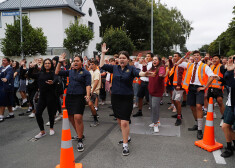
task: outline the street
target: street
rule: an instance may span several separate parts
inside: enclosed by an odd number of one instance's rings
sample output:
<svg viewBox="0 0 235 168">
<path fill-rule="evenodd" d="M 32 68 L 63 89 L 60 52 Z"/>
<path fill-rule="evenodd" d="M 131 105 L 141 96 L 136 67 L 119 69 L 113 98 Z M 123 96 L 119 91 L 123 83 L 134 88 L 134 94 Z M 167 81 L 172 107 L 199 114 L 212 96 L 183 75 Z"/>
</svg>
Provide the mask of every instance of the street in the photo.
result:
<svg viewBox="0 0 235 168">
<path fill-rule="evenodd" d="M 235 164 L 234 156 L 224 160 L 218 155 L 219 151 L 212 153 L 207 152 L 202 149 L 195 146 L 194 143 L 197 139 L 196 132 L 189 132 L 187 128 L 194 125 L 193 117 L 189 106 L 182 108 L 183 118 L 181 127 L 174 127 L 175 119 L 171 118 L 172 112 L 167 110 L 168 106 L 169 97 L 164 97 L 164 105 L 161 106 L 160 119 L 161 123 L 160 132 L 157 134 L 152 134 L 152 130 L 147 126 L 151 123 L 150 118 L 150 112 L 147 105 L 144 106 L 143 113 L 144 117 L 132 118 L 131 133 L 132 142 L 129 144 L 130 150 L 130 155 L 126 157 L 122 155 L 122 145 L 117 144 L 121 137 L 121 132 L 116 122 L 108 115 L 113 111 L 107 107 L 111 104 L 100 106 L 98 113 L 100 117 L 99 119 L 100 125 L 96 127 L 89 127 L 92 122 L 90 108 L 86 107 L 84 118 L 85 132 L 84 130 L 85 140 L 85 151 L 80 153 L 76 150 L 77 141 L 73 141 L 74 154 L 76 163 L 82 163 L 84 168 L 172 168 L 221 168 L 233 168 Z M 60 161 L 60 155 L 61 133 L 62 121 L 56 122 L 55 127 L 56 134 L 53 136 L 49 136 L 49 126 L 44 126 L 48 134 L 41 139 L 36 141 L 32 139 L 39 131 L 35 118 L 31 119 L 27 116 L 18 116 L 22 109 L 15 112 L 15 119 L 6 120 L 0 124 L 1 131 L 0 134 L 0 158 L 1 168 L 11 168 L 15 167 L 28 168 L 54 168 Z M 216 106 L 217 119 L 214 120 L 215 130 L 215 139 L 219 142 L 226 146 L 226 142 L 222 130 L 219 126 L 221 114 L 219 114 L 219 108 Z M 48 122 L 48 116 L 47 111 L 44 111 L 44 123 Z M 73 137 L 76 134 L 70 124 L 70 126 Z M 134 113 L 138 110 L 134 108 Z"/>
</svg>

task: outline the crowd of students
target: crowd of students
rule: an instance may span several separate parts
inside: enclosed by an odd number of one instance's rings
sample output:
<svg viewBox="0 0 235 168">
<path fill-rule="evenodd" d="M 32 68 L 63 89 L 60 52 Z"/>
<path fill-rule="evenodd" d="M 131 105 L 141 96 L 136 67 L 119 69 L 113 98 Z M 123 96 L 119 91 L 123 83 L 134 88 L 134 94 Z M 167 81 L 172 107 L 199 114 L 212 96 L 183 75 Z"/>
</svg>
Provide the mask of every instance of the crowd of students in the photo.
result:
<svg viewBox="0 0 235 168">
<path fill-rule="evenodd" d="M 182 57 L 180 53 L 174 53 L 174 55 L 166 58 L 148 53 L 144 58 L 141 54 L 131 59 L 127 51 L 121 51 L 112 58 L 104 57 L 108 50 L 105 43 L 101 46 L 102 50 L 101 57 L 90 59 L 76 55 L 70 61 L 70 66 L 66 60 L 66 54 L 64 53 L 52 59 L 36 59 L 27 65 L 27 61 L 24 59 L 19 62 L 13 61 L 6 57 L 2 58 L 2 65 L 0 69 L 0 122 L 15 117 L 14 111 L 23 107 L 28 107 L 27 113 L 30 118 L 36 118 L 40 131 L 34 138 L 40 139 L 46 135 L 42 114 L 46 107 L 49 115 L 49 121 L 46 125 L 50 126 L 49 136 L 56 134 L 53 128 L 56 121 L 62 120 L 62 98 L 65 88 L 67 91 L 65 105 L 69 115 L 69 119 L 73 127 L 77 134 L 73 139 L 78 141 L 77 150 L 80 152 L 84 150 L 83 140 L 85 139 L 84 132 L 83 116 L 86 103 L 91 111 L 94 121 L 90 126 L 94 127 L 99 125 L 99 116 L 97 112 L 99 104 L 104 105 L 106 100 L 106 93 L 111 94 L 111 107 L 113 111 L 113 115 L 119 124 L 122 134 L 122 140 L 118 143 L 123 145 L 122 155 L 126 156 L 130 154 L 128 143 L 132 140 L 129 134 L 130 130 L 131 116 L 135 117 L 143 117 L 143 103 L 148 104 L 151 111 L 151 118 L 149 127 L 152 127 L 154 133 L 159 133 L 161 124 L 160 121 L 160 107 L 163 103 L 163 96 L 170 96 L 170 106 L 168 109 L 176 113 L 170 117 L 176 118 L 175 126 L 181 125 L 182 115 L 181 108 L 189 105 L 196 123 L 188 131 L 197 131 L 197 139 L 203 139 L 203 118 L 206 114 L 207 110 L 209 97 L 213 97 L 216 101 L 219 107 L 221 115 L 221 125 L 225 135 L 227 147 L 221 155 L 223 157 L 229 157 L 233 155 L 233 151 L 235 147 L 235 134 L 232 127 L 235 123 L 235 85 L 234 78 L 235 74 L 234 55 L 228 58 L 217 55 L 202 57 L 199 51 L 189 52 Z M 225 95 L 228 100 L 225 107 L 223 101 Z M 5 108 L 8 108 L 9 113 L 4 117 Z M 133 108 L 138 108 L 137 112 L 133 114 Z M 23 112 L 19 116 L 27 115 Z M 18 94 L 21 97 L 19 101 Z M 215 112 L 213 117 L 216 118 Z"/>
</svg>

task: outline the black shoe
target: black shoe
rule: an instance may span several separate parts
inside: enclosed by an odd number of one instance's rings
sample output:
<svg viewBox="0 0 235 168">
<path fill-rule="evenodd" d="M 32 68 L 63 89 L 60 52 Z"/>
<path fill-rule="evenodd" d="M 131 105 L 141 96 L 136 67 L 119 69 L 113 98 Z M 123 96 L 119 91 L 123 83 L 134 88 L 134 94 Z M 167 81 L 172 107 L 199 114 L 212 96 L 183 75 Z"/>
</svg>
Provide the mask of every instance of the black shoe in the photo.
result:
<svg viewBox="0 0 235 168">
<path fill-rule="evenodd" d="M 163 105 L 164 104 L 163 101 L 160 101 L 160 105 Z"/>
<path fill-rule="evenodd" d="M 195 124 L 192 128 L 188 128 L 188 131 L 194 131 L 198 130 L 198 126 L 196 125 Z"/>
<path fill-rule="evenodd" d="M 166 103 L 169 104 L 173 104 L 170 102 Z"/>
<path fill-rule="evenodd" d="M 27 109 L 26 113 L 31 113 L 32 111 L 32 109 L 28 110 Z"/>
<path fill-rule="evenodd" d="M 123 153 L 122 151 L 123 156 L 128 156 L 129 154 L 129 147 L 127 146 L 125 147 L 123 147 Z"/>
<path fill-rule="evenodd" d="M 4 120 L 4 118 L 0 118 L 0 122 L 3 122 Z"/>
<path fill-rule="evenodd" d="M 203 135 L 202 130 L 198 130 L 197 135 L 197 139 L 201 140 L 203 137 Z"/>
<path fill-rule="evenodd" d="M 135 117 L 143 116 L 142 112 L 140 111 L 137 112 L 137 113 L 132 116 Z"/>
<path fill-rule="evenodd" d="M 221 157 L 227 158 L 233 155 L 233 150 L 227 149 L 221 154 Z"/>
<path fill-rule="evenodd" d="M 109 116 L 114 116 L 114 113 L 110 113 L 112 114 L 109 114 Z"/>
<path fill-rule="evenodd" d="M 83 152 L 84 151 L 84 147 L 83 142 L 78 142 L 77 147 L 78 152 Z"/>
<path fill-rule="evenodd" d="M 95 127 L 99 125 L 99 122 L 98 121 L 94 121 L 94 123 L 90 124 L 90 127 Z"/>
<path fill-rule="evenodd" d="M 23 112 L 17 115 L 21 116 L 24 116 L 26 114 Z"/>
<path fill-rule="evenodd" d="M 174 115 L 170 116 L 173 118 L 177 118 L 178 114 L 176 114 Z M 182 114 L 181 115 L 181 119 L 183 119 Z"/>
<path fill-rule="evenodd" d="M 123 144 L 123 140 L 121 140 L 117 143 L 119 144 Z M 128 143 L 132 142 L 131 141 L 131 137 L 129 140 L 128 138 Z"/>
<path fill-rule="evenodd" d="M 176 126 L 182 125 L 181 124 L 181 119 L 177 119 L 175 125 Z"/>
<path fill-rule="evenodd" d="M 23 103 L 22 103 L 21 107 L 27 107 L 27 102 Z"/>
<path fill-rule="evenodd" d="M 14 114 L 12 115 L 8 115 L 4 118 L 6 119 L 10 119 L 15 117 Z"/>
</svg>

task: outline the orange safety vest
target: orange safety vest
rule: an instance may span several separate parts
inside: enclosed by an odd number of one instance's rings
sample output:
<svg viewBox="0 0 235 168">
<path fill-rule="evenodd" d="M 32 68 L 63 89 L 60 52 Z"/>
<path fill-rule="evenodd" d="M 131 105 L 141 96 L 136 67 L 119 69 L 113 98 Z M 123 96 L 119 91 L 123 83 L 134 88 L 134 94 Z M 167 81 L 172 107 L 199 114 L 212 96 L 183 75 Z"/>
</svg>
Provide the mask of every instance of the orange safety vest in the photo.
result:
<svg viewBox="0 0 235 168">
<path fill-rule="evenodd" d="M 133 83 L 138 83 L 140 86 L 141 82 L 140 78 L 136 77 L 135 77 L 133 81 Z"/>
<path fill-rule="evenodd" d="M 171 71 L 170 74 L 170 76 L 172 76 L 174 72 L 173 82 L 173 85 L 176 86 L 177 86 L 178 78 L 178 66 L 174 67 L 176 66 L 174 66 Z M 181 86 L 183 82 L 185 77 L 186 71 L 184 71 L 182 79 L 182 81 Z"/>
<path fill-rule="evenodd" d="M 190 84 L 191 78 L 193 73 L 194 63 L 188 63 L 187 68 L 186 74 L 183 82 L 182 88 L 186 90 L 187 92 Z M 205 69 L 207 65 L 203 63 L 201 63 L 198 68 L 198 74 L 199 80 L 203 87 L 204 86 L 207 84 L 208 78 L 207 74 L 205 73 Z"/>
<path fill-rule="evenodd" d="M 169 71 L 167 75 L 166 73 L 165 81 L 165 86 L 167 86 L 168 78 Z M 166 68 L 166 72 L 167 72 L 168 68 L 167 66 Z"/>
<path fill-rule="evenodd" d="M 211 68 L 214 74 L 218 75 L 219 77 L 223 78 L 223 74 L 220 72 L 220 68 L 222 65 L 223 64 L 218 64 L 220 65 L 217 65 L 216 69 L 214 64 L 213 66 L 212 64 Z M 219 89 L 223 89 L 225 88 L 220 85 L 223 83 L 214 79 L 212 82 L 212 83 L 209 87 L 217 88 Z M 214 72 L 213 70 L 214 68 Z"/>
</svg>

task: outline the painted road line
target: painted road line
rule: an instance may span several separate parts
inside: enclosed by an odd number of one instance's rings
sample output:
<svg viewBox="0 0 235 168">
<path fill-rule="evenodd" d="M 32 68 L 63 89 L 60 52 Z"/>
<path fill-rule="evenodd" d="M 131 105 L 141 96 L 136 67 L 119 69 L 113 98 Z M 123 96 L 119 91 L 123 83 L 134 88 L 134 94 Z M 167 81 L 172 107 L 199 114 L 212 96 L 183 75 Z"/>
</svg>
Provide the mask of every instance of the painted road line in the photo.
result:
<svg viewBox="0 0 235 168">
<path fill-rule="evenodd" d="M 226 164 L 226 162 L 224 158 L 222 157 L 221 156 L 222 153 L 221 150 L 217 150 L 212 152 L 214 157 L 217 164 Z"/>
</svg>

